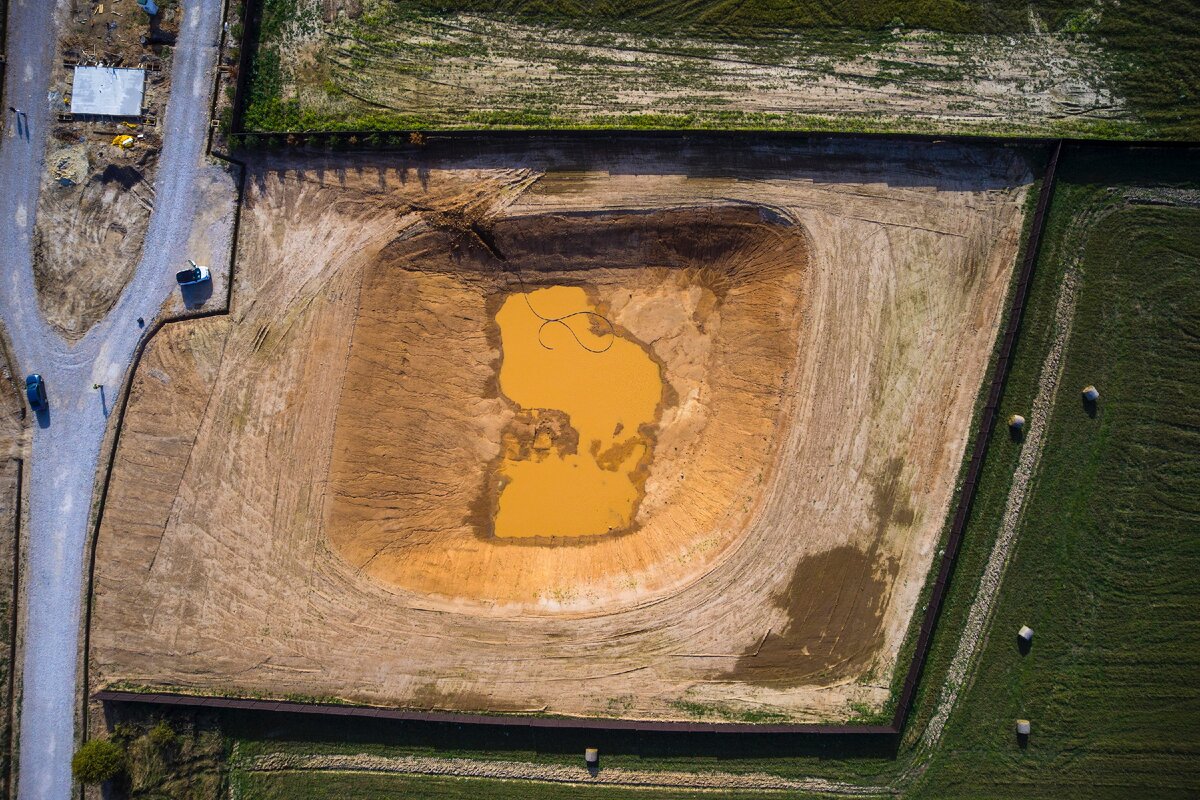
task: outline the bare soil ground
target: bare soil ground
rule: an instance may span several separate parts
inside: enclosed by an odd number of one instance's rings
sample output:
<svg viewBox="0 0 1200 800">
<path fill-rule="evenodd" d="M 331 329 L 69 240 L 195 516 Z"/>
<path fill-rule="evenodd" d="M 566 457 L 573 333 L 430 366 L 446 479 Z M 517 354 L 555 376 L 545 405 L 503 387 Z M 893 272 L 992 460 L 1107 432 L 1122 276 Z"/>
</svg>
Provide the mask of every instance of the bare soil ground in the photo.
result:
<svg viewBox="0 0 1200 800">
<path fill-rule="evenodd" d="M 157 123 L 149 121 L 116 121 L 109 119 L 76 119 L 56 123 L 48 146 L 34 232 L 34 272 L 41 311 L 53 326 L 68 338 L 81 338 L 115 303 L 138 263 L 154 200 L 154 181 L 161 138 Z M 165 2 L 153 24 L 132 0 L 98 3 L 70 0 L 58 14 L 59 46 L 63 61 L 57 63 L 51 86 L 52 97 L 61 100 L 60 111 L 68 113 L 74 64 L 146 69 L 146 89 L 143 106 L 152 116 L 163 113 L 169 88 L 169 46 L 155 41 L 174 39 L 180 15 L 177 4 Z M 112 144 L 117 136 L 133 136 L 133 146 L 127 149 Z"/>
<path fill-rule="evenodd" d="M 1029 170 L 1018 151 L 840 142 L 803 149 L 685 145 L 639 152 L 556 148 L 412 164 L 381 158 L 268 160 L 251 167 L 231 316 L 168 325 L 153 339 L 135 375 L 98 546 L 91 661 L 95 686 L 128 683 L 228 692 L 328 696 L 412 707 L 668 718 L 711 713 L 743 719 L 842 719 L 885 700 L 896 655 L 934 555 L 1017 250 Z M 495 396 L 496 337 L 486 312 L 514 290 L 492 252 L 498 251 L 531 283 L 571 280 L 588 287 L 663 366 L 671 389 L 635 530 L 621 535 L 510 544 L 480 534 L 480 491 L 510 411 Z"/>
<path fill-rule="evenodd" d="M 16 628 L 13 617 L 18 524 L 16 513 L 20 488 L 18 477 L 18 461 L 6 457 L 0 459 L 0 787 L 6 790 L 11 769 L 13 720 L 11 701 L 13 690 Z"/>
<path fill-rule="evenodd" d="M 24 399 L 22 394 L 24 377 L 15 373 L 11 365 L 4 338 L 4 331 L 0 327 L 0 462 L 21 456 L 24 445 L 23 433 L 25 429 L 24 414 Z"/>
</svg>

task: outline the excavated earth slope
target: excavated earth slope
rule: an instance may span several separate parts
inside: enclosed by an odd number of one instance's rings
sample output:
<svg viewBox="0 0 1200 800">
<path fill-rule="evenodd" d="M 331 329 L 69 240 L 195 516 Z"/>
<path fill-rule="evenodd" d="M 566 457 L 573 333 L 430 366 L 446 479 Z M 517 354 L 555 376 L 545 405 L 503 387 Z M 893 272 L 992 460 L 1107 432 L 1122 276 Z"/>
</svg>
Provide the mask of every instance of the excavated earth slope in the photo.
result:
<svg viewBox="0 0 1200 800">
<path fill-rule="evenodd" d="M 292 693 L 425 708 L 685 719 L 696 708 L 797 720 L 846 718 L 852 703 L 881 704 L 942 527 L 1015 260 L 1030 170 L 1019 150 L 840 142 L 805 147 L 648 144 L 642 149 L 543 145 L 535 152 L 475 152 L 462 157 L 427 155 L 418 166 L 378 157 L 267 160 L 250 166 L 231 316 L 169 325 L 154 338 L 135 374 L 97 551 L 91 673 L 96 686 L 126 682 L 215 692 Z M 575 448 L 568 419 L 517 408 L 498 383 L 503 357 L 495 313 L 516 293 L 563 285 L 580 287 L 617 333 L 641 346 L 660 367 L 664 387 L 655 422 L 642 431 L 653 453 L 639 465 L 640 498 L 630 524 L 598 536 L 508 539 L 493 535 L 500 457 L 536 447 Z"/>
<path fill-rule="evenodd" d="M 327 530 L 334 549 L 380 582 L 506 614 L 514 604 L 529 612 L 563 609 L 608 612 L 694 577 L 739 538 L 771 468 L 786 378 L 794 361 L 807 254 L 802 230 L 749 205 L 635 214 L 537 215 L 498 220 L 489 235 L 502 260 L 469 240 L 456 248 L 455 233 L 428 229 L 390 244 L 366 269 L 334 437 Z M 502 354 L 493 317 L 507 295 L 540 285 L 584 285 L 624 336 L 647 345 L 665 373 L 667 387 L 635 525 L 623 531 L 577 539 L 499 538 L 492 531 L 498 487 L 493 473 L 504 433 L 516 426 L 532 428 L 500 391 L 496 374 Z M 575 351 L 597 363 L 606 356 Z"/>
</svg>

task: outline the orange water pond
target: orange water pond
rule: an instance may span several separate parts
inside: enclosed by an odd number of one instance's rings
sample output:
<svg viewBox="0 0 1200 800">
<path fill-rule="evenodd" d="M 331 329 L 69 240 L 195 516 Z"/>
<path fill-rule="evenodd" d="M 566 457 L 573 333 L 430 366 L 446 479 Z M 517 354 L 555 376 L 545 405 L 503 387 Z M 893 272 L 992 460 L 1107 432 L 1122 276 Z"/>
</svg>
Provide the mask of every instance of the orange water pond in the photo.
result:
<svg viewBox="0 0 1200 800">
<path fill-rule="evenodd" d="M 604 534 L 628 528 L 637 509 L 653 444 L 650 432 L 656 421 L 663 392 L 662 370 L 642 344 L 611 328 L 582 287 L 553 286 L 509 295 L 495 316 L 503 344 L 499 378 L 501 393 L 519 407 L 518 416 L 524 424 L 506 432 L 498 471 L 502 484 L 494 524 L 496 537 L 578 537 Z"/>
</svg>

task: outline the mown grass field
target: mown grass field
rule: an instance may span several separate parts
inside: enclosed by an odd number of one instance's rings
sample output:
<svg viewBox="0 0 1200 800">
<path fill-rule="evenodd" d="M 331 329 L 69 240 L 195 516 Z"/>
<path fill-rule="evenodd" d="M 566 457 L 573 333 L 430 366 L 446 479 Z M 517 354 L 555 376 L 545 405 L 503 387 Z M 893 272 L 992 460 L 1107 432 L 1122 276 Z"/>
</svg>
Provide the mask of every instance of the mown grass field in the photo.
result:
<svg viewBox="0 0 1200 800">
<path fill-rule="evenodd" d="M 240 800 L 328 800 L 392 798 L 421 798 L 427 800 L 546 800 L 552 798 L 571 798 L 575 800 L 695 800 L 718 797 L 734 800 L 751 800 L 764 797 L 761 792 L 723 791 L 719 793 L 683 790 L 606 788 L 544 783 L 515 782 L 502 780 L 384 775 L 329 774 L 297 772 L 241 774 L 235 780 L 233 791 Z"/>
<path fill-rule="evenodd" d="M 991 796 L 1192 797 L 1200 786 L 1200 693 L 1193 677 L 1200 672 L 1200 435 L 1195 399 L 1200 393 L 1200 208 L 1120 207 L 1105 197 L 1103 185 L 1064 185 L 1061 205 L 1110 204 L 1114 210 L 1098 217 L 1082 243 L 1082 281 L 1073 332 L 1041 466 L 974 686 L 964 695 L 917 797 L 963 796 L 984 787 Z M 1089 383 L 1103 388 L 1096 418 L 1084 411 L 1078 390 Z M 1011 727 L 1018 716 L 1031 719 L 1034 732 L 1026 749 L 1018 748 Z M 1026 623 L 1037 631 L 1031 653 L 1019 656 L 1014 631 Z"/>
<path fill-rule="evenodd" d="M 830 3 L 826 0 L 611 0 L 362 0 L 355 15 L 327 18 L 316 0 L 265 0 L 244 119 L 246 131 L 278 131 L 520 128 L 739 129 L 958 132 L 1124 137 L 1198 138 L 1200 127 L 1200 18 L 1190 0 L 1137 0 L 1100 6 L 1088 0 L 966 2 L 947 0 Z"/>
<path fill-rule="evenodd" d="M 897 782 L 909 797 L 1188 797 L 1200 786 L 1200 694 L 1193 676 L 1200 672 L 1200 459 L 1195 397 L 1200 396 L 1200 209 L 1146 205 L 1128 198 L 1164 187 L 1200 192 L 1200 157 L 1115 152 L 1083 157 L 1068 151 L 1047 224 L 1042 253 L 1001 413 L 1028 413 L 1051 335 L 1054 307 L 1065 268 L 1077 261 L 1081 277 L 1073 329 L 1041 462 L 985 645 L 938 746 L 931 754 L 917 743 L 933 708 L 997 529 L 1020 448 L 1002 428 L 994 437 L 961 556 L 910 726 L 899 755 L 799 746 L 792 753 L 779 746 L 716 751 L 634 738 L 601 742 L 607 767 L 771 773 L 789 777 L 816 776 L 875 785 Z M 388 728 L 325 728 L 259 719 L 229 722 L 243 759 L 271 752 L 409 754 L 579 764 L 577 742 L 504 736 L 481 742 L 467 731 Z M 356 796 L 463 797 L 483 791 L 468 780 L 251 772 L 234 763 L 233 777 L 257 797 L 294 796 Z M 1103 393 L 1097 416 L 1088 416 L 1077 391 L 1091 382 Z M 1037 630 L 1031 653 L 1019 655 L 1014 632 L 1023 623 Z M 1018 716 L 1033 720 L 1033 737 L 1023 750 L 1011 732 Z M 582 796 L 557 787 L 529 784 L 524 797 Z"/>
</svg>

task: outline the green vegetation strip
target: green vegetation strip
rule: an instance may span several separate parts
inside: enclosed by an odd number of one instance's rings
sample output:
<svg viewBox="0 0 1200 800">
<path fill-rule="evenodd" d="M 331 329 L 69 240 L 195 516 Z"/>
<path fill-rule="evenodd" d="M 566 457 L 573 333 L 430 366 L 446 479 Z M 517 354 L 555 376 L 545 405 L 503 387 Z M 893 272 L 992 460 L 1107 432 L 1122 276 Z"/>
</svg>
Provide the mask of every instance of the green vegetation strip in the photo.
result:
<svg viewBox="0 0 1200 800">
<path fill-rule="evenodd" d="M 243 130 L 253 132 L 529 129 L 709 129 L 998 134 L 1103 138 L 1200 139 L 1200 19 L 1191 0 L 1136 0 L 1098 5 L 1092 0 L 966 2 L 962 0 L 854 0 L 835 4 L 818 0 L 362 0 L 362 16 L 325 20 L 329 4 L 310 0 L 247 0 L 262 11 L 244 104 Z M 854 106 L 813 107 L 813 97 L 792 108 L 768 94 L 795 80 L 812 87 L 824 80 L 849 81 L 863 94 Z M 989 111 L 986 85 L 993 82 L 1020 97 L 1034 98 L 1075 97 L 1081 108 L 1059 107 L 1053 118 Z M 1106 119 L 1101 87 L 1127 104 Z M 966 77 L 977 93 L 961 95 L 939 98 Z M 740 99 L 760 89 L 762 103 L 741 107 Z M 246 139 L 248 146 L 280 144 L 287 140 Z M 901 98 L 925 98 L 914 112 Z M 1093 104 L 1102 109 L 1093 117 L 1082 112 Z M 774 68 L 791 75 L 782 84 Z"/>
<path fill-rule="evenodd" d="M 237 774 L 233 779 L 232 794 L 240 800 L 344 800 L 350 798 L 365 800 L 400 798 L 422 798 L 426 800 L 537 800 L 541 798 L 570 798 L 578 800 L 684 800 L 688 798 L 721 798 L 731 800 L 761 800 L 765 797 L 798 797 L 795 793 L 656 789 L 633 789 L 536 783 L 487 779 L 389 775 L 365 773 L 293 772 L 254 772 Z"/>
<path fill-rule="evenodd" d="M 1125 207 L 1119 190 L 1110 194 L 1104 172 L 1083 170 L 1072 187 L 1059 184 L 1060 260 L 1080 257 L 1081 285 L 1061 389 L 1053 411 L 1046 446 L 974 685 L 961 698 L 918 796 L 958 796 L 985 788 L 989 796 L 1183 797 L 1200 784 L 1200 690 L 1191 678 L 1200 670 L 1200 543 L 1200 471 L 1195 456 L 1200 446 L 1194 411 L 1200 386 L 1200 209 Z M 1099 412 L 1094 419 L 1084 410 L 1078 390 L 1088 383 L 1101 388 Z M 1036 630 L 1032 652 L 1022 658 L 1017 651 L 1014 632 L 1024 623 Z M 1031 719 L 1034 732 L 1026 749 L 1019 748 L 1012 727 L 1018 717 Z M 1068 220 L 1083 215 L 1092 223 L 1086 230 L 1071 230 Z"/>
</svg>

